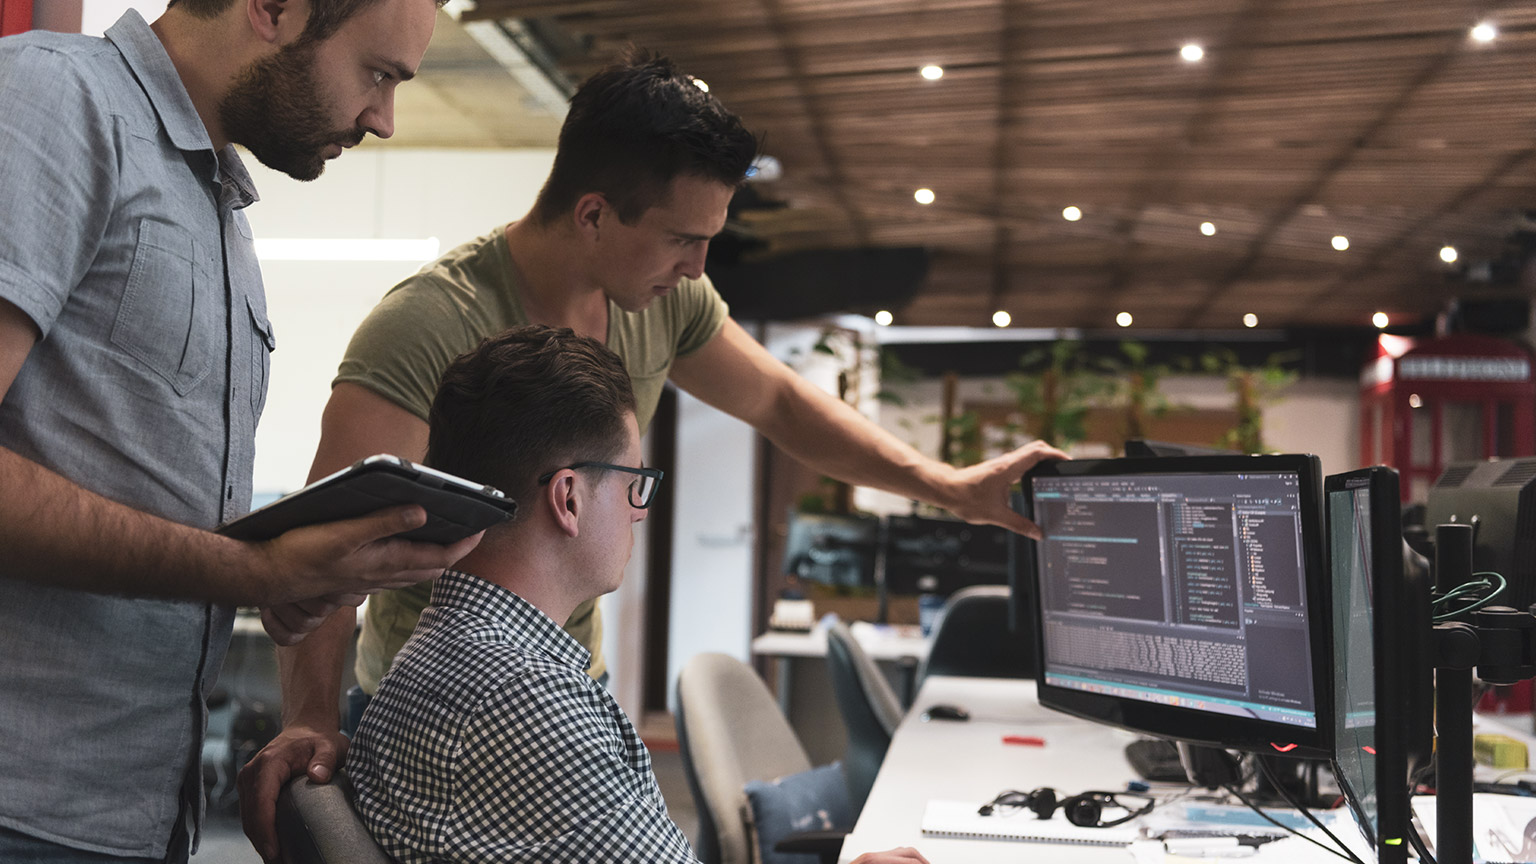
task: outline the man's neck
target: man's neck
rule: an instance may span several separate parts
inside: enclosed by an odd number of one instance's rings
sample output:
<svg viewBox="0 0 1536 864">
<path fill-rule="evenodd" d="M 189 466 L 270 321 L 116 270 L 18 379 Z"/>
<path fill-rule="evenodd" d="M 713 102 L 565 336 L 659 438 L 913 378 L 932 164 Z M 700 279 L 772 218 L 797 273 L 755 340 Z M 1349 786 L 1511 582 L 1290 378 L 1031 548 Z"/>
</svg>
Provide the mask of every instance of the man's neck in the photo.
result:
<svg viewBox="0 0 1536 864">
<path fill-rule="evenodd" d="M 511 591 L 563 627 L 584 598 L 569 596 L 567 580 L 557 578 L 545 578 L 546 574 L 559 574 L 559 564 L 535 553 L 527 553 L 513 545 L 493 542 L 493 549 L 484 549 L 484 542 L 452 568 L 470 574 Z"/>
<path fill-rule="evenodd" d="M 221 151 L 229 142 L 225 136 L 219 118 L 218 106 L 229 86 L 236 65 L 228 63 L 227 42 L 220 30 L 219 20 L 203 21 L 172 9 L 150 25 L 173 64 L 209 137 L 215 151 Z"/>
<path fill-rule="evenodd" d="M 587 336 L 607 344 L 608 300 L 601 287 L 587 277 L 583 270 L 579 238 L 557 226 L 543 226 L 529 216 L 508 226 L 506 237 L 512 259 L 523 280 L 522 304 L 530 322 L 555 327 L 569 327 L 579 335 Z"/>
</svg>

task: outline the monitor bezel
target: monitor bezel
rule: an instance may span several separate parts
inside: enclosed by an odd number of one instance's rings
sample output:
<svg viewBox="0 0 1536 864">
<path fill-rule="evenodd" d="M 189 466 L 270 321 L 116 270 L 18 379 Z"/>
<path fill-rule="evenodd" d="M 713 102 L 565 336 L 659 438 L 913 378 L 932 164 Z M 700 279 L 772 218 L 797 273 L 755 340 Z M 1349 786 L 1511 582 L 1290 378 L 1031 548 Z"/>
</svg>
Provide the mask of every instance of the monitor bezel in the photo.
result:
<svg viewBox="0 0 1536 864">
<path fill-rule="evenodd" d="M 1142 457 L 1042 462 L 1022 477 L 1025 517 L 1035 520 L 1033 481 L 1041 477 L 1119 476 L 1175 474 L 1291 473 L 1298 476 L 1312 672 L 1315 724 L 1312 728 L 1253 718 L 1245 718 L 1052 686 L 1045 681 L 1046 656 L 1040 603 L 1042 574 L 1038 565 L 1038 543 L 1027 541 L 1027 554 L 1021 556 L 1036 647 L 1036 675 L 1038 699 L 1043 706 L 1097 722 L 1167 739 L 1248 752 L 1297 757 L 1328 758 L 1333 754 L 1333 729 L 1331 579 L 1324 550 L 1324 532 L 1321 464 L 1314 455 L 1288 454 L 1245 456 Z"/>
<path fill-rule="evenodd" d="M 1405 837 L 1402 833 L 1383 834 L 1384 825 L 1390 832 L 1393 819 L 1386 814 L 1408 813 L 1406 758 L 1401 734 L 1392 734 L 1393 722 L 1383 724 L 1381 706 L 1402 704 L 1404 689 L 1392 670 L 1392 652 L 1384 652 L 1386 640 L 1408 632 L 1406 627 L 1394 632 L 1382 619 L 1396 619 L 1395 607 L 1384 605 L 1384 599 L 1397 596 L 1403 576 L 1401 512 L 1397 471 L 1381 465 L 1324 477 L 1324 512 L 1332 546 L 1334 494 L 1366 488 L 1371 516 L 1369 525 L 1371 554 L 1370 594 L 1367 599 L 1371 614 L 1372 683 L 1375 711 L 1372 762 L 1376 799 L 1376 819 L 1372 823 L 1360 791 L 1352 787 L 1339 762 L 1338 748 L 1344 743 L 1337 739 L 1331 765 L 1345 799 L 1374 849 L 1384 836 Z M 1337 562 L 1330 560 L 1331 577 L 1337 576 Z M 1345 651 L 1335 640 L 1335 652 Z M 1336 703 L 1336 711 L 1348 710 Z M 1391 780 L 1401 774 L 1401 781 Z"/>
</svg>

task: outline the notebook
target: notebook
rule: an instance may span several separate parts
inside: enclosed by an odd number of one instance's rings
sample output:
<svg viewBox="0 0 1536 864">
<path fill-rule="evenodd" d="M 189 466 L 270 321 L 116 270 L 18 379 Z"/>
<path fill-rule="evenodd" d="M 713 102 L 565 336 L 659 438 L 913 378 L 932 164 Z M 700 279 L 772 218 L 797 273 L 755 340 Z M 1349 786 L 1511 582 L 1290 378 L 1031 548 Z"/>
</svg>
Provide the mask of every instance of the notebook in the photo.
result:
<svg viewBox="0 0 1536 864">
<path fill-rule="evenodd" d="M 1083 827 L 1071 824 L 1059 811 L 1050 819 L 1040 819 L 1027 810 L 1008 816 L 995 815 L 983 816 L 978 813 L 980 804 L 976 802 L 945 800 L 929 800 L 921 824 L 921 830 L 926 836 L 953 838 L 1027 841 L 1051 843 L 1122 846 L 1142 839 L 1135 822 L 1107 828 Z"/>
</svg>

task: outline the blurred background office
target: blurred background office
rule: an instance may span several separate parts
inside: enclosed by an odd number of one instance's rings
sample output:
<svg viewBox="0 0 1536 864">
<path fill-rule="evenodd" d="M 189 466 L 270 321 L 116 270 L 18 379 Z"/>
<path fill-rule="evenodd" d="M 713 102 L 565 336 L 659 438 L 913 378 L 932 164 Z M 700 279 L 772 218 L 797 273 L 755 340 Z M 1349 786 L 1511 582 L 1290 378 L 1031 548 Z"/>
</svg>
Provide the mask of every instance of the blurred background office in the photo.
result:
<svg viewBox="0 0 1536 864">
<path fill-rule="evenodd" d="M 446 250 L 526 212 L 549 168 L 567 94 L 627 42 L 667 53 L 764 137 L 764 153 L 711 249 L 708 270 L 739 321 L 786 363 L 926 453 L 962 465 L 1039 436 L 1082 456 L 1119 455 L 1127 439 L 1145 438 L 1234 450 L 1317 453 L 1327 474 L 1383 462 L 1402 471 L 1405 503 L 1419 501 L 1452 461 L 1536 454 L 1530 304 L 1536 269 L 1536 10 L 1509 4 L 1369 0 L 1123 4 L 810 0 L 622 2 L 618 0 L 450 0 L 416 80 L 398 91 L 396 136 L 371 140 L 306 186 L 249 163 L 263 200 L 250 209 L 277 336 L 269 399 L 258 435 L 255 487 L 263 500 L 303 485 L 333 372 L 354 327 L 393 283 Z M 747 427 L 681 394 L 668 394 L 647 439 L 648 462 L 668 470 L 668 488 L 643 526 L 624 588 L 604 600 L 612 691 L 653 739 L 665 740 L 677 672 L 696 654 L 718 651 L 753 663 L 773 683 L 783 667 L 751 651 L 783 594 L 814 593 L 849 616 L 917 624 L 919 585 L 891 604 L 832 578 L 792 561 L 795 515 L 941 518 L 885 493 L 841 488 L 803 469 Z M 0 0 L 0 28 L 102 31 L 130 4 L 152 21 L 164 4 L 115 0 Z"/>
</svg>

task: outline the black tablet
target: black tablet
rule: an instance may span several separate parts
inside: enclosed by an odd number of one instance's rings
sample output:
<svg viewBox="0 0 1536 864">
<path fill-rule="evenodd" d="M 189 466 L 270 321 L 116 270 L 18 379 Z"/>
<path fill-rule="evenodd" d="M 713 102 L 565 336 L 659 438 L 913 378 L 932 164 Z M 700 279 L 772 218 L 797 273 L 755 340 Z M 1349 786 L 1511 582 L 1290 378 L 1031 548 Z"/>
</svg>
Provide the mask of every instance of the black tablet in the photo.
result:
<svg viewBox="0 0 1536 864">
<path fill-rule="evenodd" d="M 317 481 L 220 527 L 217 532 L 238 540 L 257 541 L 270 539 L 296 527 L 363 516 L 389 507 L 406 504 L 418 504 L 428 512 L 427 524 L 398 536 L 412 540 L 448 544 L 511 519 L 516 510 L 516 503 L 495 489 L 389 455 L 381 454 L 365 458 L 348 468 Z"/>
</svg>

